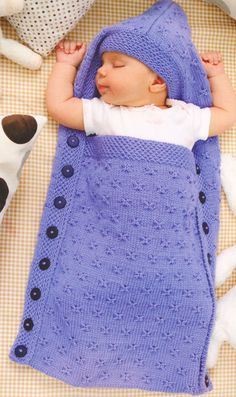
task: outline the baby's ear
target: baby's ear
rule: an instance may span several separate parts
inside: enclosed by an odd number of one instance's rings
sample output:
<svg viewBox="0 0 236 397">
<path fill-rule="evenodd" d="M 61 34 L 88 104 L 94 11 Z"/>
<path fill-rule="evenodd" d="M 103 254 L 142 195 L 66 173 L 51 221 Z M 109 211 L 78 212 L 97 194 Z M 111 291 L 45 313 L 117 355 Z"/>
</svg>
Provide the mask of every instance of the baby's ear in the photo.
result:
<svg viewBox="0 0 236 397">
<path fill-rule="evenodd" d="M 153 83 L 160 84 L 161 84 L 165 83 L 164 78 L 163 80 L 161 76 L 157 76 L 154 81 Z"/>
<path fill-rule="evenodd" d="M 167 89 L 166 84 L 164 80 L 161 76 L 156 75 L 156 76 L 153 80 L 153 81 L 150 85 L 150 92 L 156 93 L 159 92 L 163 91 Z"/>
</svg>

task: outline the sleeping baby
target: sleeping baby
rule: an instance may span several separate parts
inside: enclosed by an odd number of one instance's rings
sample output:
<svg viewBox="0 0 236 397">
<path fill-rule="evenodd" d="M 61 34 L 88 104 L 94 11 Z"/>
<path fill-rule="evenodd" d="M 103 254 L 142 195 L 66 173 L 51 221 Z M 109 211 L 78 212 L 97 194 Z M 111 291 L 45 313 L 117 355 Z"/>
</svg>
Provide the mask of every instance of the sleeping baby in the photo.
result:
<svg viewBox="0 0 236 397">
<path fill-rule="evenodd" d="M 184 146 L 191 149 L 197 140 L 205 140 L 209 137 L 220 134 L 231 127 L 236 121 L 236 96 L 231 83 L 224 70 L 221 54 L 217 52 L 209 52 L 201 54 L 201 59 L 207 74 L 211 89 L 213 105 L 202 109 L 196 105 L 172 98 L 168 98 L 168 89 L 166 83 L 162 77 L 139 60 L 124 53 L 113 51 L 106 51 L 101 54 L 102 66 L 97 70 L 96 79 L 96 86 L 99 93 L 99 98 L 87 99 L 73 97 L 73 85 L 77 69 L 85 56 L 86 47 L 84 43 L 72 41 L 61 41 L 56 48 L 56 61 L 48 83 L 47 96 L 47 105 L 48 111 L 56 121 L 68 127 L 85 131 L 87 135 L 93 134 L 100 135 L 124 135 L 138 138 L 161 141 Z"/>
</svg>

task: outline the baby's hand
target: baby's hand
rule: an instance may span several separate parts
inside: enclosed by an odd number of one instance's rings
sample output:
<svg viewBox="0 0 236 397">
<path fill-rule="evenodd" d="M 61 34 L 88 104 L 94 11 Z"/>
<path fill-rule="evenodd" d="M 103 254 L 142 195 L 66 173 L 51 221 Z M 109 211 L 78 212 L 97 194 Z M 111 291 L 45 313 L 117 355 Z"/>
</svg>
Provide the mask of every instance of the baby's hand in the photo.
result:
<svg viewBox="0 0 236 397">
<path fill-rule="evenodd" d="M 84 57 L 86 50 L 86 44 L 81 42 L 72 41 L 66 40 L 61 40 L 57 45 L 55 49 L 56 51 L 56 61 L 70 64 L 76 67 L 81 63 Z"/>
<path fill-rule="evenodd" d="M 208 77 L 212 77 L 222 73 L 224 73 L 224 68 L 222 55 L 218 52 L 207 52 L 205 53 L 201 53 L 200 56 L 205 69 Z"/>
</svg>

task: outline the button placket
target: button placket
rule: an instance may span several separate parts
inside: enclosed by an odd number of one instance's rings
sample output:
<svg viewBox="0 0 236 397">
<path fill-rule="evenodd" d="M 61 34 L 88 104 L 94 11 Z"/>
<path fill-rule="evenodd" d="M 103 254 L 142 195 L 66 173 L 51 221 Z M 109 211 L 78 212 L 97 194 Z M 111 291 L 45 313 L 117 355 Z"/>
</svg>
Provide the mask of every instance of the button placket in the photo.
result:
<svg viewBox="0 0 236 397">
<path fill-rule="evenodd" d="M 28 350 L 25 345 L 17 345 L 14 351 L 17 358 L 23 358 L 27 354 Z M 73 177 L 74 172 L 74 168 L 70 165 L 65 165 L 61 170 L 62 175 L 67 178 Z M 54 199 L 54 206 L 58 209 L 63 209 L 66 205 L 66 200 L 63 196 L 59 196 Z M 55 226 L 49 226 L 46 231 L 47 236 L 51 239 L 57 238 L 58 234 L 58 228 Z M 38 265 L 41 271 L 47 270 L 51 264 L 50 259 L 46 257 L 41 259 Z M 39 300 L 41 297 L 41 290 L 37 287 L 31 288 L 30 295 L 31 299 L 35 301 Z M 69 147 L 74 148 L 79 145 L 79 138 L 73 135 L 67 138 L 67 143 Z M 34 325 L 33 319 L 29 317 L 24 320 L 23 325 L 25 331 L 29 332 L 33 329 Z"/>
<path fill-rule="evenodd" d="M 25 345 L 17 345 L 14 350 L 16 357 L 23 358 L 27 354 L 28 350 Z M 66 178 L 71 178 L 74 174 L 74 168 L 70 165 L 65 165 L 61 170 L 62 175 Z M 46 232 L 47 238 L 53 239 L 57 237 L 59 232 L 56 226 L 52 225 L 47 228 Z M 54 205 L 57 209 L 61 209 L 65 207 L 67 203 L 65 197 L 61 196 L 57 196 L 54 200 Z M 45 271 L 50 267 L 51 263 L 49 258 L 45 257 L 40 260 L 38 265 L 40 270 Z M 41 297 L 41 290 L 37 287 L 31 288 L 30 295 L 31 299 L 35 301 L 39 300 Z M 34 325 L 33 319 L 29 317 L 25 319 L 23 323 L 23 327 L 25 331 L 29 332 L 33 329 Z M 79 143 L 79 138 L 75 136 L 70 136 L 67 140 L 67 144 L 72 148 L 78 147 Z"/>
</svg>

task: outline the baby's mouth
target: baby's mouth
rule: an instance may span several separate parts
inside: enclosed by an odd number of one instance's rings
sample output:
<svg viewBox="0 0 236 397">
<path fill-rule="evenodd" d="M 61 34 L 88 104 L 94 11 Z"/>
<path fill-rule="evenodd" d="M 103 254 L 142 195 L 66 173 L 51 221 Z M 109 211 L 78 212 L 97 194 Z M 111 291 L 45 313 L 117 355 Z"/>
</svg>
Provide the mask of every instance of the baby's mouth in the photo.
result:
<svg viewBox="0 0 236 397">
<path fill-rule="evenodd" d="M 99 85 L 98 84 L 98 88 L 100 92 L 102 92 L 108 89 L 108 87 L 107 86 Z"/>
</svg>

